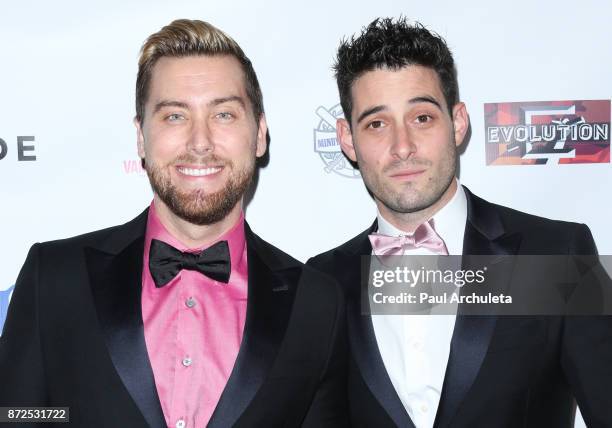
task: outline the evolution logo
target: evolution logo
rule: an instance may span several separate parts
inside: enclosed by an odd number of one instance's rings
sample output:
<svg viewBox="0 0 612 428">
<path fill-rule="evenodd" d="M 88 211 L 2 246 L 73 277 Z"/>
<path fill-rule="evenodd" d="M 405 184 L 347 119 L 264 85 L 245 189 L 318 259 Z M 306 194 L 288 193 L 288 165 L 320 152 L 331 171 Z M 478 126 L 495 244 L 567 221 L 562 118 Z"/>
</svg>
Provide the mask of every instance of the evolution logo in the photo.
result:
<svg viewBox="0 0 612 428">
<path fill-rule="evenodd" d="M 6 317 L 9 303 L 12 292 L 14 288 L 14 285 L 5 290 L 0 290 L 0 334 L 1 334 Z"/>
<path fill-rule="evenodd" d="M 342 152 L 336 137 L 336 122 L 338 118 L 344 117 L 340 103 L 328 109 L 322 106 L 318 107 L 315 112 L 319 119 L 317 126 L 314 130 L 314 151 L 318 153 L 325 165 L 324 172 L 329 173 L 333 172 L 346 177 L 355 178 L 359 178 L 360 174 L 358 170 L 353 168 Z"/>
<path fill-rule="evenodd" d="M 610 163 L 610 100 L 576 100 L 572 101 L 490 103 L 484 104 L 487 165 L 548 165 L 586 163 Z"/>
</svg>

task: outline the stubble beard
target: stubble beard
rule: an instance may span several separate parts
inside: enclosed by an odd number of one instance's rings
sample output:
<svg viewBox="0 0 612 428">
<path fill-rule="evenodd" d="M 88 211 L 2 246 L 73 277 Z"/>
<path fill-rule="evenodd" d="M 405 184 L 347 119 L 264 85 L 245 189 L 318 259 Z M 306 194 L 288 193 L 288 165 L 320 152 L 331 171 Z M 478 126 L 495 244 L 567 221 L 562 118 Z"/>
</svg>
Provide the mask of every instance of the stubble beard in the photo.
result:
<svg viewBox="0 0 612 428">
<path fill-rule="evenodd" d="M 176 216 L 190 223 L 197 225 L 209 225 L 219 222 L 227 216 L 241 199 L 251 183 L 254 174 L 255 164 L 254 158 L 244 169 L 236 171 L 232 162 L 222 160 L 213 155 L 206 159 L 207 164 L 222 165 L 231 172 L 225 186 L 220 190 L 209 194 L 203 189 L 197 189 L 189 191 L 181 191 L 172 183 L 167 168 L 173 168 L 172 164 L 165 168 L 160 167 L 147 161 L 145 168 L 153 191 L 170 210 Z M 181 157 L 175 161 L 198 164 L 197 160 L 185 157 Z"/>
<path fill-rule="evenodd" d="M 431 167 L 432 161 L 417 158 L 406 161 L 396 161 L 386 166 L 379 174 L 363 171 L 364 181 L 367 187 L 374 197 L 390 210 L 400 214 L 417 213 L 430 207 L 440 200 L 451 184 L 455 176 L 456 168 L 456 149 L 453 143 L 440 161 L 438 170 L 429 179 L 422 189 L 416 189 L 417 182 L 410 182 L 401 183 L 399 191 L 386 183 L 387 178 L 382 178 L 392 171 L 409 166 L 416 167 L 420 166 Z"/>
</svg>

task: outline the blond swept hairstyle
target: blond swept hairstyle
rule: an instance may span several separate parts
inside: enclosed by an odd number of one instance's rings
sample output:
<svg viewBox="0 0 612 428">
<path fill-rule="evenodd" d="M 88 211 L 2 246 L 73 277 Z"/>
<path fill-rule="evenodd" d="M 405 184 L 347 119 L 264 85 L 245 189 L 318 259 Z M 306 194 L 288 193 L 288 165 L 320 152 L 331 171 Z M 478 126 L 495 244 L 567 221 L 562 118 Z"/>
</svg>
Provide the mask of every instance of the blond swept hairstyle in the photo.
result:
<svg viewBox="0 0 612 428">
<path fill-rule="evenodd" d="M 250 100 L 255 118 L 258 120 L 264 112 L 262 95 L 258 80 L 251 62 L 237 43 L 225 33 L 207 22 L 198 20 L 178 19 L 149 36 L 141 48 L 136 85 L 136 119 L 142 123 L 144 116 L 144 107 L 147 101 L 153 68 L 158 60 L 163 57 L 180 57 L 204 55 L 208 56 L 227 55 L 234 56 L 240 63 L 244 72 L 246 93 Z"/>
</svg>

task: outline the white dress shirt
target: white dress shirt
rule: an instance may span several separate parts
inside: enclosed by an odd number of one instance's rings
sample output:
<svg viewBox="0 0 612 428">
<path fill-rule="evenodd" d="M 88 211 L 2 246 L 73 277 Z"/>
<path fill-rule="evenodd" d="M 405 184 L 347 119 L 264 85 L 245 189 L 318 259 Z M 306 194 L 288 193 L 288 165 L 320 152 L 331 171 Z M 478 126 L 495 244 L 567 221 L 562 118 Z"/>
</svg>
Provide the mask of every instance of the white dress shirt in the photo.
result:
<svg viewBox="0 0 612 428">
<path fill-rule="evenodd" d="M 449 353 L 456 315 L 372 315 L 373 326 L 379 350 L 387 372 L 395 389 L 407 412 L 417 428 L 431 428 L 434 423 L 440 399 Z M 467 200 L 464 191 L 457 180 L 457 190 L 451 200 L 433 216 L 436 231 L 444 241 L 450 255 L 462 255 L 464 233 L 467 216 Z M 378 232 L 390 236 L 410 235 L 396 228 L 383 218 L 379 211 L 378 216 Z M 434 254 L 423 248 L 405 250 L 403 255 L 423 255 Z"/>
</svg>

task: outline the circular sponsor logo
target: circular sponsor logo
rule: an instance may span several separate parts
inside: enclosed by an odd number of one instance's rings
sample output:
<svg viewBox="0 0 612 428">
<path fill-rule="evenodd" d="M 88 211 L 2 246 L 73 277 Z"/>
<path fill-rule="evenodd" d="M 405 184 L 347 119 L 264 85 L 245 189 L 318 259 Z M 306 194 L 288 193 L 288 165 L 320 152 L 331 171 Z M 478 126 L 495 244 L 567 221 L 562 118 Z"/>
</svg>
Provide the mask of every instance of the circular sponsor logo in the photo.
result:
<svg viewBox="0 0 612 428">
<path fill-rule="evenodd" d="M 342 105 L 338 104 L 330 108 L 326 108 L 320 105 L 315 111 L 315 113 L 319 119 L 318 125 L 314 130 L 314 151 L 318 153 L 325 165 L 324 170 L 327 174 L 333 172 L 345 177 L 354 178 L 359 178 L 360 174 L 358 170 L 354 168 L 342 152 L 336 136 L 336 119 L 345 117 L 344 116 L 341 106 Z"/>
</svg>

